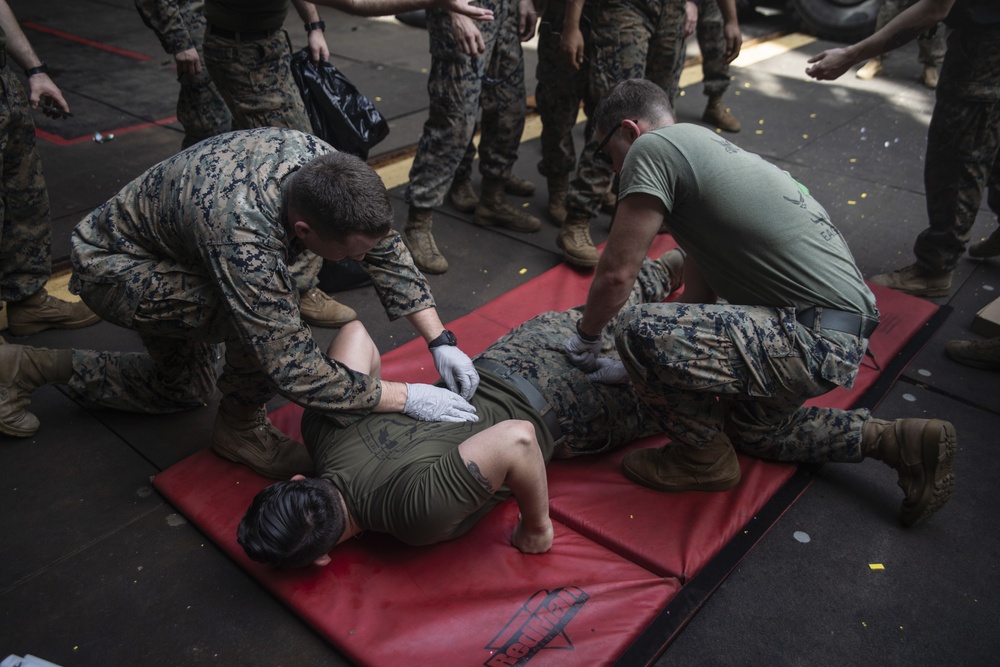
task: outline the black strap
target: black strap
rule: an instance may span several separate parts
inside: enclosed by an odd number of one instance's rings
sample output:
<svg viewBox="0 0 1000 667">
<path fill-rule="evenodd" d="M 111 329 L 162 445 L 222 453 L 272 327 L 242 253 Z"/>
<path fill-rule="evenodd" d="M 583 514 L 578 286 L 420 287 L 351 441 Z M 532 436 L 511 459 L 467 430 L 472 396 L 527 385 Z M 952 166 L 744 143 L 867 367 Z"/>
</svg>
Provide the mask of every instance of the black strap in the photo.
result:
<svg viewBox="0 0 1000 667">
<path fill-rule="evenodd" d="M 493 360 L 480 358 L 474 361 L 475 366 L 505 381 L 521 393 L 528 402 L 538 413 L 547 427 L 554 441 L 558 442 L 562 436 L 561 428 L 557 415 L 539 389 L 532 381 L 517 374 L 502 364 Z"/>
<path fill-rule="evenodd" d="M 880 320 L 856 313 L 821 307 L 810 307 L 797 313 L 796 318 L 799 323 L 810 329 L 826 329 L 850 334 L 862 338 L 869 338 L 878 326 Z"/>
</svg>

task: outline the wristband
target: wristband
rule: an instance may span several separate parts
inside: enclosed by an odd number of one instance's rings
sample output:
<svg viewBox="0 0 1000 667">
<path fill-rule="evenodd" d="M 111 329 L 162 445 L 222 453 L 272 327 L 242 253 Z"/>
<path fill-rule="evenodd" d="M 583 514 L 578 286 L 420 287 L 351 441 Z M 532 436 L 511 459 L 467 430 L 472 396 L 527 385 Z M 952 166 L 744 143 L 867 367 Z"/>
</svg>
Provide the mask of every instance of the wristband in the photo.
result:
<svg viewBox="0 0 1000 667">
<path fill-rule="evenodd" d="M 48 74 L 49 70 L 46 64 L 43 63 L 38 66 L 30 68 L 25 70 L 25 75 L 29 78 L 37 74 Z"/>
<path fill-rule="evenodd" d="M 325 28 L 326 26 L 324 20 L 319 20 L 319 21 L 307 23 L 304 24 L 305 30 L 307 33 L 317 29 L 321 31 L 321 32 L 325 32 Z"/>
<path fill-rule="evenodd" d="M 577 335 L 584 341 L 588 343 L 592 343 L 597 341 L 601 339 L 601 334 L 593 335 L 587 334 L 580 329 L 581 320 L 578 320 L 576 326 Z"/>
</svg>

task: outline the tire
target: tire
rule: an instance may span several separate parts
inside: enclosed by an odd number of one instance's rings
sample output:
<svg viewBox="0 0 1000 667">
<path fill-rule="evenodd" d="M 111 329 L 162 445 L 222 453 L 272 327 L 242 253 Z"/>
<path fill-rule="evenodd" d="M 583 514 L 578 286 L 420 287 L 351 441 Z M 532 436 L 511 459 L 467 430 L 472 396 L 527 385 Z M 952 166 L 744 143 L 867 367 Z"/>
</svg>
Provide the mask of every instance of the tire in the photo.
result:
<svg viewBox="0 0 1000 667">
<path fill-rule="evenodd" d="M 874 31 L 880 0 L 789 0 L 789 9 L 804 31 L 826 39 L 853 43 L 870 35 Z"/>
</svg>

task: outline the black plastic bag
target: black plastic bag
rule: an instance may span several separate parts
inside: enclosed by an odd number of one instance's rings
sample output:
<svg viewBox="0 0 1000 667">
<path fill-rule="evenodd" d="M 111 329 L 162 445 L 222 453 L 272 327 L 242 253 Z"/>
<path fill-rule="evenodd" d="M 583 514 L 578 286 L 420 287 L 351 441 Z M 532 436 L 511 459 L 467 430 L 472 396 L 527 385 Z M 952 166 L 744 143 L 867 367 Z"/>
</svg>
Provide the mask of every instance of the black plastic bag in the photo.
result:
<svg viewBox="0 0 1000 667">
<path fill-rule="evenodd" d="M 313 129 L 313 133 L 339 150 L 367 159 L 369 150 L 389 134 L 388 123 L 368 98 L 361 94 L 357 89 L 334 65 L 325 60 L 317 64 L 311 60 L 308 49 L 304 49 L 293 55 L 291 66 L 293 76 L 302 94 L 303 101 Z"/>
</svg>

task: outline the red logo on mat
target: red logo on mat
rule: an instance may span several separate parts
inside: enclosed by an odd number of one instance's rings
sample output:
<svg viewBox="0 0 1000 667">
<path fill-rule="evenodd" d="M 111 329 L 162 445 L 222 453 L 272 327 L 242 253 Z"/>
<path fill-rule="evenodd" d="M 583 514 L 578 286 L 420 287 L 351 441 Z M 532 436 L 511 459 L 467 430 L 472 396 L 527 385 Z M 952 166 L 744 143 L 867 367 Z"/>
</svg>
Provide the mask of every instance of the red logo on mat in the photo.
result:
<svg viewBox="0 0 1000 667">
<path fill-rule="evenodd" d="M 489 667 L 524 665 L 537 653 L 544 648 L 573 650 L 573 646 L 565 632 L 566 627 L 590 596 L 579 588 L 570 586 L 549 591 L 541 590 L 532 595 L 516 613 L 498 635 L 493 638 L 485 648 L 494 652 L 484 664 Z"/>
</svg>

